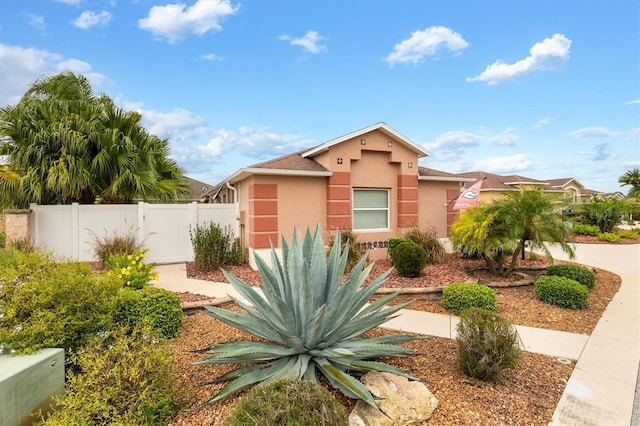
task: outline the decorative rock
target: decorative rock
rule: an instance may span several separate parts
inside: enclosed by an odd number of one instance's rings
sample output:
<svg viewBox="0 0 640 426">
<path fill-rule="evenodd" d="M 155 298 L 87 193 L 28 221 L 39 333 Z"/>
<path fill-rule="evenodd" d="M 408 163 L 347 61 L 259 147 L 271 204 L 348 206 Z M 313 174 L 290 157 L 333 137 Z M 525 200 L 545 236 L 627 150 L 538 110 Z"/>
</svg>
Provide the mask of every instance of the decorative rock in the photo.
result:
<svg viewBox="0 0 640 426">
<path fill-rule="evenodd" d="M 361 381 L 374 396 L 379 409 L 373 407 L 362 401 L 358 401 L 349 417 L 349 426 L 390 426 L 411 424 L 429 419 L 438 405 L 438 401 L 425 385 L 418 381 L 410 381 L 404 377 L 389 373 L 372 371 L 363 376 Z"/>
</svg>

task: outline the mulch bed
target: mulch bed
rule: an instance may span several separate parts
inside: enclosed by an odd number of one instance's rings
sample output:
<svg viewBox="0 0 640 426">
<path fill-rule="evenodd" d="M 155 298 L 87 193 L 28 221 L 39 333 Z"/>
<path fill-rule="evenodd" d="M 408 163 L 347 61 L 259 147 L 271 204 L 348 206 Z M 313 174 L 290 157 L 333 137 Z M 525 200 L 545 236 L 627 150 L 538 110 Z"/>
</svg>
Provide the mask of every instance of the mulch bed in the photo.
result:
<svg viewBox="0 0 640 426">
<path fill-rule="evenodd" d="M 413 350 L 414 355 L 407 358 L 383 360 L 420 377 L 440 402 L 429 424 L 442 425 L 548 425 L 574 366 L 544 355 L 524 353 L 515 370 L 508 372 L 500 383 L 492 384 L 474 380 L 461 373 L 458 367 L 455 341 L 436 337 L 429 337 L 404 344 Z M 214 344 L 235 340 L 250 340 L 254 338 L 213 318 L 200 311 L 192 311 L 185 317 L 182 334 L 169 345 L 175 364 L 181 388 L 189 390 L 184 412 L 171 421 L 170 425 L 221 425 L 232 411 L 244 392 L 203 408 L 197 408 L 220 390 L 224 384 L 197 385 L 232 370 L 232 365 L 191 365 L 206 356 L 200 351 Z M 619 276 L 596 268 L 597 284 L 590 294 L 588 308 L 584 310 L 569 310 L 542 303 L 535 296 L 532 286 L 496 288 L 499 314 L 516 324 L 565 331 L 590 334 L 612 297 L 618 290 L 621 282 Z M 473 275 L 480 283 L 520 281 L 522 277 L 495 278 L 482 269 L 484 262 L 451 256 L 445 264 L 428 266 L 417 279 L 402 278 L 393 271 L 385 287 L 410 288 L 442 286 L 451 282 L 465 281 Z M 246 266 L 233 266 L 227 270 L 254 285 L 260 285 L 260 275 Z M 417 299 L 407 308 L 439 313 L 447 313 L 438 301 Z M 220 271 L 206 274 L 196 274 L 190 264 L 186 267 L 191 277 L 222 282 L 227 281 Z M 528 260 L 519 263 L 520 267 L 539 267 L 547 264 L 544 259 Z M 380 261 L 374 266 L 371 278 L 391 267 L 386 261 Z M 355 403 L 329 388 L 349 412 Z M 377 328 L 368 333 L 372 336 L 394 332 Z M 182 300 L 197 299 L 202 296 L 182 292 Z M 392 303 L 419 297 L 415 295 L 398 296 Z M 238 309 L 232 302 L 222 306 L 234 310 Z M 529 274 L 541 273 L 527 270 Z"/>
</svg>

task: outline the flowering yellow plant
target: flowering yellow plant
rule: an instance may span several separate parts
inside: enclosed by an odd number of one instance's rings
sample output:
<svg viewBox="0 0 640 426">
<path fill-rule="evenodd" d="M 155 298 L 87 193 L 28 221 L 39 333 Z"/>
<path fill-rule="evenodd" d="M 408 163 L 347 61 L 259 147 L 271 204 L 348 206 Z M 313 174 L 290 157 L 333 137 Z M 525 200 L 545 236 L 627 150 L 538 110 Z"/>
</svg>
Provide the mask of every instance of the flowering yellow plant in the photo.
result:
<svg viewBox="0 0 640 426">
<path fill-rule="evenodd" d="M 157 273 L 153 270 L 155 265 L 142 262 L 146 256 L 148 249 L 140 249 L 131 254 L 116 256 L 110 255 L 106 262 L 109 269 L 108 276 L 116 278 L 121 281 L 124 286 L 139 289 L 148 285 L 149 281 L 157 279 Z"/>
</svg>

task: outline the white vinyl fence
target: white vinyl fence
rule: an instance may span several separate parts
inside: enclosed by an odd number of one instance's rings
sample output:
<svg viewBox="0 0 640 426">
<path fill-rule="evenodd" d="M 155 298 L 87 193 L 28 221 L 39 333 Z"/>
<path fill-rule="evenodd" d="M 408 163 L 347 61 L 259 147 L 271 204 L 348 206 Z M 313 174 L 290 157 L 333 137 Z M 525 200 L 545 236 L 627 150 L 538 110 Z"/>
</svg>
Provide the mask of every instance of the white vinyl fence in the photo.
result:
<svg viewBox="0 0 640 426">
<path fill-rule="evenodd" d="M 137 204 L 115 205 L 31 205 L 31 236 L 36 247 L 46 251 L 53 252 L 56 258 L 85 261 L 95 260 L 94 249 L 96 238 L 102 240 L 106 237 L 134 232 L 144 247 L 149 249 L 147 261 L 157 263 L 175 263 L 192 261 L 194 255 L 190 237 L 190 229 L 198 225 L 207 225 L 211 222 L 219 224 L 223 228 L 230 226 L 234 235 L 238 237 L 238 222 L 235 204 L 151 204 L 141 202 Z"/>
</svg>

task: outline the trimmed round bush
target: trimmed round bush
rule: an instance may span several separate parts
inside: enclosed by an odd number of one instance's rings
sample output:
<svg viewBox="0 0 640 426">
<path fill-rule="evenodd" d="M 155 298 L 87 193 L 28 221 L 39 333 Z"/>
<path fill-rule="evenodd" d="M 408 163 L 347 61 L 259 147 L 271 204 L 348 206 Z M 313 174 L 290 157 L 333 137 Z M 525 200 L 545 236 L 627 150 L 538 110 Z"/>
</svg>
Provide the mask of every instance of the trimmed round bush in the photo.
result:
<svg viewBox="0 0 640 426">
<path fill-rule="evenodd" d="M 322 386 L 308 381 L 293 379 L 283 379 L 255 386 L 239 403 L 233 413 L 225 422 L 225 426 L 296 426 L 300 425 L 315 426 L 348 426 L 348 419 L 344 409 L 332 395 Z"/>
<path fill-rule="evenodd" d="M 547 274 L 551 276 L 560 276 L 572 279 L 585 286 L 588 290 L 592 290 L 594 288 L 596 280 L 596 274 L 592 271 L 582 266 L 567 264 L 558 264 L 554 265 L 547 266 Z"/>
<path fill-rule="evenodd" d="M 544 276 L 537 279 L 534 284 L 534 288 L 537 298 L 544 302 L 565 308 L 574 309 L 583 309 L 587 307 L 588 289 L 578 282 L 567 277 L 555 276 Z"/>
<path fill-rule="evenodd" d="M 427 258 L 426 251 L 418 245 L 408 240 L 397 245 L 392 251 L 393 259 L 393 263 L 401 276 L 406 277 L 418 277 L 422 269 L 426 266 Z"/>
<path fill-rule="evenodd" d="M 457 345 L 459 366 L 466 375 L 481 380 L 494 382 L 499 381 L 505 369 L 514 369 L 521 355 L 517 332 L 510 322 L 493 312 L 477 308 L 469 308 L 464 311 L 458 324 L 456 341 Z"/>
<path fill-rule="evenodd" d="M 497 300 L 495 292 L 492 288 L 484 285 L 473 283 L 453 283 L 443 288 L 442 306 L 449 311 L 459 315 L 466 309 L 474 307 L 483 309 L 488 311 L 497 312 Z"/>
<path fill-rule="evenodd" d="M 152 287 L 148 287 L 138 290 L 124 288 L 119 291 L 114 304 L 114 321 L 118 324 L 124 326 L 134 326 L 145 321 L 156 332 L 166 339 L 174 338 L 180 333 L 183 315 L 180 298 L 172 292 L 163 289 Z"/>
</svg>

